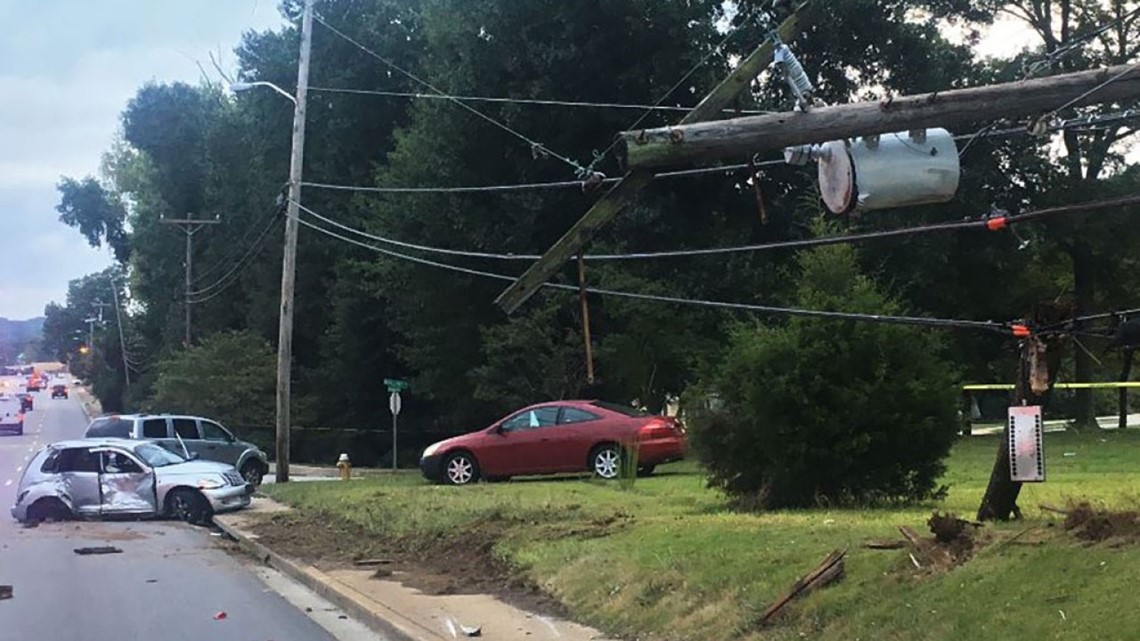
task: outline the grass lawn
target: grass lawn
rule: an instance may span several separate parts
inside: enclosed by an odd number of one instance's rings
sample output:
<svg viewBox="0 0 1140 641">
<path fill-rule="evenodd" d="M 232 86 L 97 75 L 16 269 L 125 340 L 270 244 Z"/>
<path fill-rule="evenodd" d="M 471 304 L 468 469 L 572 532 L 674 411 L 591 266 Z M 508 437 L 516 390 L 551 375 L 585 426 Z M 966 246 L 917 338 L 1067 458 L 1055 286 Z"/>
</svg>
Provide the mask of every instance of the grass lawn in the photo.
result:
<svg viewBox="0 0 1140 641">
<path fill-rule="evenodd" d="M 632 489 L 581 478 L 517 481 L 460 488 L 429 485 L 411 474 L 345 483 L 297 483 L 263 488 L 271 496 L 300 508 L 300 518 L 343 518 L 373 536 L 393 540 L 454 541 L 481 529 L 492 529 L 498 538 L 493 550 L 566 606 L 577 620 L 626 637 L 719 641 L 741 639 L 911 640 L 1126 639 L 1140 629 L 1140 608 L 1132 607 L 1131 587 L 1140 579 L 1140 544 L 1083 543 L 1061 528 L 1060 516 L 1038 510 L 1038 503 L 1061 505 L 1080 499 L 1116 509 L 1136 509 L 1140 476 L 1140 432 L 1059 433 L 1046 436 L 1048 483 L 1024 486 L 1020 502 L 1027 521 L 986 527 L 988 543 L 966 564 L 944 573 L 915 569 L 905 550 L 877 551 L 860 547 L 867 538 L 898 538 L 897 525 L 909 525 L 926 535 L 926 520 L 934 508 L 972 518 L 985 487 L 998 443 L 995 437 L 969 437 L 955 447 L 944 482 L 951 487 L 946 501 L 902 509 L 819 509 L 739 515 L 726 509 L 722 495 L 707 489 L 699 469 L 691 462 L 661 467 L 657 476 L 638 480 Z M 835 548 L 848 548 L 845 580 L 790 604 L 775 625 L 758 627 L 758 614 Z"/>
</svg>

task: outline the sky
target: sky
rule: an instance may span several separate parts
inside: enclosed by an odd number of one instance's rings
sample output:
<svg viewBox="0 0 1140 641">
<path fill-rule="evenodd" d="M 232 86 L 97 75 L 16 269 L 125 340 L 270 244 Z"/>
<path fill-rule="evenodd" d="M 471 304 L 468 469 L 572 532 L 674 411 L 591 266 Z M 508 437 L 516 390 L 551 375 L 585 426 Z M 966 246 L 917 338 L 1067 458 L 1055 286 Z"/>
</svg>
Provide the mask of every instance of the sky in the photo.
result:
<svg viewBox="0 0 1140 641">
<path fill-rule="evenodd" d="M 65 302 L 68 281 L 110 266 L 108 251 L 92 249 L 77 231 L 58 222 L 56 184 L 63 175 L 79 178 L 97 173 L 102 153 L 110 147 L 119 126 L 119 115 L 137 89 L 150 80 L 198 82 L 202 79 L 201 63 L 217 81 L 208 54 L 218 55 L 229 72 L 236 63 L 232 51 L 245 31 L 278 28 L 282 23 L 274 0 L 0 0 L 0 15 L 5 15 L 6 30 L 0 41 L 0 191 L 0 231 L 6 268 L 0 271 L 0 317 L 23 319 L 41 315 L 48 301 Z M 1032 34 L 1008 20 L 997 25 L 978 49 L 984 55 L 1008 56 L 1033 42 Z"/>
<path fill-rule="evenodd" d="M 41 315 L 48 301 L 65 302 L 68 281 L 111 265 L 107 251 L 92 249 L 77 231 L 58 222 L 56 185 L 63 174 L 78 178 L 97 173 L 102 153 L 109 148 L 119 127 L 119 115 L 137 89 L 150 80 L 200 82 L 199 61 L 218 80 L 208 54 L 222 55 L 223 67 L 230 71 L 237 65 L 233 51 L 245 31 L 274 29 L 282 24 L 275 0 L 0 0 L 0 15 L 6 16 L 4 34 L 0 39 L 0 237 L 5 268 L 0 273 L 0 317 L 23 319 Z"/>
</svg>

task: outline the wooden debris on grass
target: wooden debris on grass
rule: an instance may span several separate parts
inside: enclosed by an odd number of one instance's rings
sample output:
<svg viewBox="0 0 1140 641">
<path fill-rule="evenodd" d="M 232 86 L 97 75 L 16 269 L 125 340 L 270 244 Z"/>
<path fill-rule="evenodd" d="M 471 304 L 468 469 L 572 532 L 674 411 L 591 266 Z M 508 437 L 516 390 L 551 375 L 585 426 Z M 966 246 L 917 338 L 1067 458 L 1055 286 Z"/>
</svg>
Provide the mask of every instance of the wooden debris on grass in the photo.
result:
<svg viewBox="0 0 1140 641">
<path fill-rule="evenodd" d="M 893 550 L 905 548 L 907 543 L 905 541 L 895 540 L 870 539 L 863 542 L 863 547 L 867 549 L 880 550 Z"/>
<path fill-rule="evenodd" d="M 792 600 L 797 597 L 840 580 L 844 577 L 846 549 L 833 551 L 814 569 L 807 575 L 794 583 L 789 590 L 763 612 L 760 617 L 760 624 L 766 624 L 785 606 Z"/>
</svg>

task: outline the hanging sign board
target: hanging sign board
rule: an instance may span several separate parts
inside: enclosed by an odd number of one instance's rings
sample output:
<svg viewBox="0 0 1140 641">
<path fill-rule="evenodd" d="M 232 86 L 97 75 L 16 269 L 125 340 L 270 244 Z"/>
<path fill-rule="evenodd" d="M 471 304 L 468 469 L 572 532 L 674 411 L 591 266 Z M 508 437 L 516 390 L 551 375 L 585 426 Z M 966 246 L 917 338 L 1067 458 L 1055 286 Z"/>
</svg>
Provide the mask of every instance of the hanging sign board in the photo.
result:
<svg viewBox="0 0 1140 641">
<path fill-rule="evenodd" d="M 1011 480 L 1018 482 L 1045 482 L 1045 464 L 1044 459 L 1042 414 L 1040 406 L 1015 406 L 1008 409 L 1009 433 L 1010 471 Z"/>
</svg>

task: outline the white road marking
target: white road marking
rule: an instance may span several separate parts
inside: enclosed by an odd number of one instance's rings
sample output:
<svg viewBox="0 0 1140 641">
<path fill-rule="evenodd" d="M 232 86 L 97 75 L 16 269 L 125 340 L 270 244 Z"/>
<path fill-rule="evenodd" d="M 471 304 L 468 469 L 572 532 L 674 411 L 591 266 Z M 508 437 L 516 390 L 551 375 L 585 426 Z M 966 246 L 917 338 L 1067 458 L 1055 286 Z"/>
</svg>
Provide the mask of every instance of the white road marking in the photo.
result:
<svg viewBox="0 0 1140 641">
<path fill-rule="evenodd" d="M 23 466 L 18 466 L 16 469 L 17 472 L 21 472 L 23 470 Z"/>
<path fill-rule="evenodd" d="M 10 479 L 5 481 L 4 486 L 7 487 L 11 485 L 12 485 L 13 481 Z"/>
</svg>

